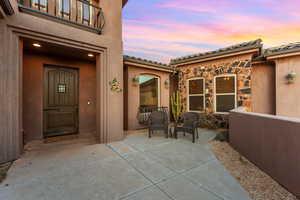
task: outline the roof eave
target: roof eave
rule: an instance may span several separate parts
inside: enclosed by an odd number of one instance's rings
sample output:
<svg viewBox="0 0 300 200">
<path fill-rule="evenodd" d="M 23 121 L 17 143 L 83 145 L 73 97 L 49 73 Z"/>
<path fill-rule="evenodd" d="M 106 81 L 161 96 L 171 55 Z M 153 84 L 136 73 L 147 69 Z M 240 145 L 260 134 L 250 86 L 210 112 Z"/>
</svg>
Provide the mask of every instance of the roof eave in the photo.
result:
<svg viewBox="0 0 300 200">
<path fill-rule="evenodd" d="M 297 49 L 295 50 L 286 51 L 282 52 L 274 53 L 266 54 L 265 56 L 267 60 L 269 60 L 281 58 L 293 56 L 296 56 L 300 55 L 300 49 Z"/>
<path fill-rule="evenodd" d="M 124 65 L 126 65 L 130 66 L 143 68 L 148 69 L 159 71 L 168 72 L 168 73 L 172 73 L 176 70 L 172 68 L 163 67 L 155 65 L 145 64 L 146 63 L 141 63 L 133 61 L 124 60 Z"/>
<path fill-rule="evenodd" d="M 205 57 L 197 57 L 189 59 L 183 60 L 181 62 L 177 62 L 171 63 L 172 66 L 176 66 L 177 67 L 183 65 L 197 63 L 211 60 L 220 59 L 222 58 L 234 56 L 244 54 L 259 52 L 261 51 L 262 45 L 259 45 L 259 46 L 248 48 L 250 47 L 246 48 L 237 50 L 228 51 L 223 53 L 220 53 L 216 55 L 209 55 Z"/>
</svg>

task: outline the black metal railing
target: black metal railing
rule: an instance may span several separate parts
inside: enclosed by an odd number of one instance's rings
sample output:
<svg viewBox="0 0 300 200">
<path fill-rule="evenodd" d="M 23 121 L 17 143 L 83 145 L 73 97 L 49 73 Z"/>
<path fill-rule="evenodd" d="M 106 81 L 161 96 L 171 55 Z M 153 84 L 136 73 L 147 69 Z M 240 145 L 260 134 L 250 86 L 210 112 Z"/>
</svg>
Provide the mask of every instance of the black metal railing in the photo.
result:
<svg viewBox="0 0 300 200">
<path fill-rule="evenodd" d="M 91 29 L 100 33 L 101 33 L 105 23 L 102 8 L 98 6 L 93 4 L 86 0 L 18 0 L 20 10 L 28 13 L 35 14 L 40 14 L 43 16 L 47 16 L 53 19 L 55 19 L 65 23 L 69 23 L 71 25 L 77 25 L 82 27 Z"/>
<path fill-rule="evenodd" d="M 168 113 L 168 107 L 164 107 L 150 106 L 142 106 L 138 108 L 140 109 L 139 110 L 137 116 L 137 117 L 139 124 L 143 125 L 147 125 L 149 120 L 149 118 L 152 112 L 157 111 L 163 111 L 167 113 Z"/>
</svg>

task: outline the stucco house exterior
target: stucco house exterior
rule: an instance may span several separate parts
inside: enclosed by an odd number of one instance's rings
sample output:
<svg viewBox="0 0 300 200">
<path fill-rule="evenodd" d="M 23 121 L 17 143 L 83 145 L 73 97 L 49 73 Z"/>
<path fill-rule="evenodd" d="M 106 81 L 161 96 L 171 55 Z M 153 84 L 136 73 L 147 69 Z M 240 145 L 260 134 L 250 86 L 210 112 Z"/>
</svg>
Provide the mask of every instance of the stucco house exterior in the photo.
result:
<svg viewBox="0 0 300 200">
<path fill-rule="evenodd" d="M 262 39 L 252 41 L 243 43 L 223 48 L 213 51 L 176 58 L 171 61 L 170 65 L 179 70 L 178 76 L 178 90 L 180 91 L 183 102 L 183 110 L 215 115 L 216 116 L 222 116 L 221 119 L 226 119 L 226 115 L 233 109 L 239 107 L 244 107 L 247 111 L 252 112 L 285 116 L 290 117 L 300 117 L 299 86 L 299 81 L 296 76 L 300 73 L 298 67 L 300 51 L 300 43 L 296 43 L 265 49 L 263 47 Z M 288 76 L 293 76 L 295 80 L 289 81 Z"/>
<path fill-rule="evenodd" d="M 149 112 L 157 107 L 162 107 L 169 111 L 170 99 L 170 94 L 174 91 L 176 86 L 174 78 L 176 78 L 175 69 L 170 66 L 165 64 L 144 59 L 125 55 L 124 58 L 124 130 L 134 130 L 138 129 L 145 128 L 145 124 L 143 124 L 142 119 L 144 114 Z"/>
<path fill-rule="evenodd" d="M 273 105 L 269 108 L 271 112 L 265 112 L 265 110 L 259 109 L 263 113 L 270 113 L 275 114 L 280 116 L 300 118 L 300 101 L 299 97 L 300 93 L 300 82 L 299 77 L 300 71 L 299 67 L 300 63 L 300 42 L 294 43 L 271 48 L 264 50 L 260 58 L 258 58 L 256 62 L 259 67 L 264 75 L 254 75 L 261 81 L 260 86 L 260 92 L 257 87 L 257 94 L 254 95 L 262 97 L 256 102 L 264 105 L 269 104 Z"/>
<path fill-rule="evenodd" d="M 125 134 L 124 130 L 133 130 L 146 127 L 139 120 L 153 108 L 162 107 L 170 111 L 170 94 L 179 89 L 183 104 L 183 111 L 191 111 L 209 115 L 213 115 L 225 120 L 231 110 L 240 106 L 245 107 L 247 111 L 292 117 L 300 117 L 299 87 L 300 82 L 296 76 L 300 73 L 300 43 L 296 43 L 272 48 L 264 49 L 262 41 L 259 39 L 207 52 L 172 59 L 169 65 L 130 56 L 123 56 L 122 39 L 122 9 L 127 0 L 93 0 L 89 1 L 81 0 L 18 0 L 1 0 L 0 5 L 0 54 L 0 163 L 17 159 L 21 154 L 25 143 L 33 140 L 68 135 L 94 136 L 100 144 L 124 139 Z"/>
<path fill-rule="evenodd" d="M 128 0 L 93 0 L 89 1 L 75 0 L 64 0 L 60 1 L 52 0 L 0 0 L 0 11 L 0 123 L 0 163 L 17 159 L 22 153 L 24 142 L 54 136 L 62 136 L 72 134 L 77 134 L 81 135 L 90 134 L 94 135 L 99 143 L 104 143 L 123 139 L 124 135 L 123 126 L 123 77 L 122 32 L 122 9 Z M 112 83 L 116 84 L 113 88 Z"/>
<path fill-rule="evenodd" d="M 214 51 L 187 56 L 171 60 L 171 65 L 179 69 L 179 86 L 178 88 L 182 97 L 185 111 L 191 111 L 209 113 L 223 114 L 238 106 L 244 106 L 250 111 L 252 107 L 251 96 L 251 78 L 252 66 L 251 62 L 254 57 L 260 55 L 262 45 L 261 40 L 255 40 L 224 48 Z"/>
</svg>

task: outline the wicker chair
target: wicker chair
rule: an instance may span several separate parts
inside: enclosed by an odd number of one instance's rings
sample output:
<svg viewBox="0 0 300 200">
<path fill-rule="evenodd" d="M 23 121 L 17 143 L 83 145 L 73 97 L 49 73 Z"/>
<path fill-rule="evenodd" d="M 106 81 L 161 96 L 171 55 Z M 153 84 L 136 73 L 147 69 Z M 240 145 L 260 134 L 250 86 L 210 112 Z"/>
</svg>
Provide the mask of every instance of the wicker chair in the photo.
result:
<svg viewBox="0 0 300 200">
<path fill-rule="evenodd" d="M 198 139 L 199 137 L 199 136 L 197 128 L 199 127 L 199 123 L 200 117 L 198 113 L 192 112 L 187 112 L 183 114 L 183 125 L 181 126 L 176 126 L 174 130 L 174 135 L 177 140 L 178 134 L 178 132 L 181 131 L 184 133 L 184 137 L 186 133 L 192 134 L 193 138 L 193 143 L 195 143 L 195 141 L 196 135 Z"/>
<path fill-rule="evenodd" d="M 167 112 L 163 111 L 155 111 L 153 112 L 152 112 L 149 118 L 148 125 L 149 133 L 149 137 L 150 139 L 152 135 L 155 130 L 163 130 L 166 136 L 166 138 L 168 138 L 169 126 L 169 121 Z"/>
</svg>

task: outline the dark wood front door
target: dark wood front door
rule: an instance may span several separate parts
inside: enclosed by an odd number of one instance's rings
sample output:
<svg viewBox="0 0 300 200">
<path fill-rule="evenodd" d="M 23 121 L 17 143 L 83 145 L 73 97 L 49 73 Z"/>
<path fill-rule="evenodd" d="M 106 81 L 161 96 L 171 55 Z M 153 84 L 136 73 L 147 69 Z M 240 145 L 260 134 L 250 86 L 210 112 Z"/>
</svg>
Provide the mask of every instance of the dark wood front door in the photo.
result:
<svg viewBox="0 0 300 200">
<path fill-rule="evenodd" d="M 78 98 L 79 94 L 78 89 L 78 70 L 71 68 L 65 68 L 46 65 L 44 69 L 44 126 L 43 124 L 44 137 L 48 137 L 65 135 L 74 134 L 78 133 Z"/>
</svg>

